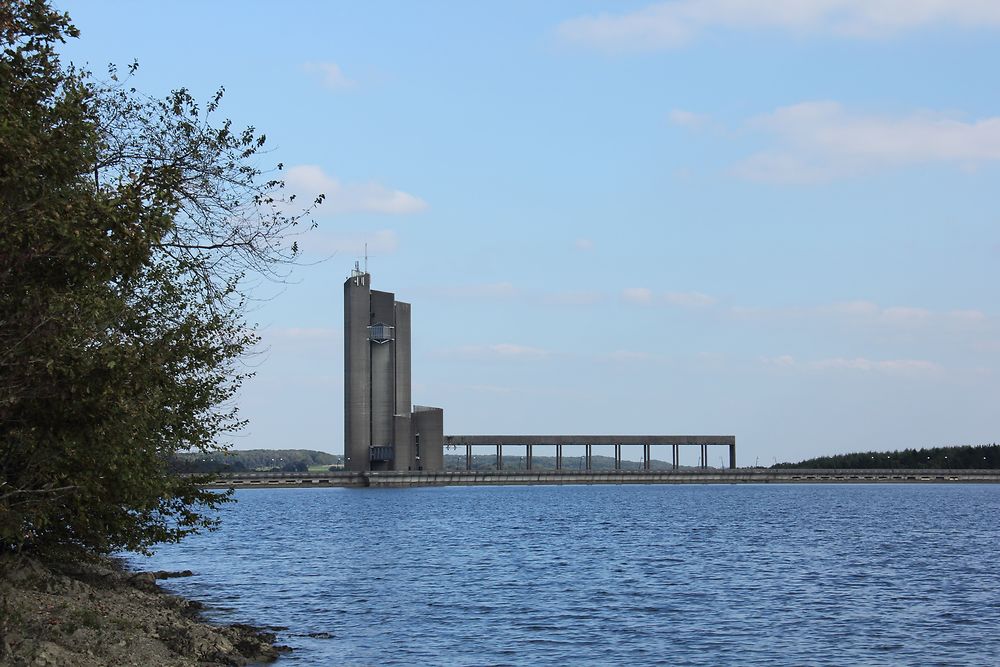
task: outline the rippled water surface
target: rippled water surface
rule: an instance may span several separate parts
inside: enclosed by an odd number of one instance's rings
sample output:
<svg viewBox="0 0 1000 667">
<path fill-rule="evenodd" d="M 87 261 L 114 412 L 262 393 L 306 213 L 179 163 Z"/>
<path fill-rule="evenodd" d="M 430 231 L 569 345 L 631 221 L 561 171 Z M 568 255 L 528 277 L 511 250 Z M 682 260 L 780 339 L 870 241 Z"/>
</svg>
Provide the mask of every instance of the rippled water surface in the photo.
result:
<svg viewBox="0 0 1000 667">
<path fill-rule="evenodd" d="M 164 548 L 139 566 L 150 569 L 192 569 L 197 576 L 166 582 L 170 589 L 208 604 L 212 620 L 284 627 L 279 640 L 295 649 L 278 665 L 643 665 L 666 664 L 705 665 L 1000 665 L 1000 486 L 889 485 L 687 486 L 668 485 L 379 489 L 278 489 L 237 491 L 238 502 L 222 510 L 223 529 Z"/>
</svg>

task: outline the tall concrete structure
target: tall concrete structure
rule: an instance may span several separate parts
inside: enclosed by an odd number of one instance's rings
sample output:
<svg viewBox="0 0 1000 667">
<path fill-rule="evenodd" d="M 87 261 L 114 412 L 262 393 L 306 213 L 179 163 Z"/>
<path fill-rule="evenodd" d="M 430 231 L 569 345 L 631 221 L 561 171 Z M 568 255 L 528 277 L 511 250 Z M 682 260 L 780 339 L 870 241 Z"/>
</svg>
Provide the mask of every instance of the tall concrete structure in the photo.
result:
<svg viewBox="0 0 1000 667">
<path fill-rule="evenodd" d="M 393 293 L 371 290 L 371 276 L 356 266 L 344 284 L 345 362 L 345 467 L 350 471 L 389 470 L 441 470 L 443 466 L 443 409 L 411 405 L 411 371 L 410 304 L 396 301 Z"/>
</svg>

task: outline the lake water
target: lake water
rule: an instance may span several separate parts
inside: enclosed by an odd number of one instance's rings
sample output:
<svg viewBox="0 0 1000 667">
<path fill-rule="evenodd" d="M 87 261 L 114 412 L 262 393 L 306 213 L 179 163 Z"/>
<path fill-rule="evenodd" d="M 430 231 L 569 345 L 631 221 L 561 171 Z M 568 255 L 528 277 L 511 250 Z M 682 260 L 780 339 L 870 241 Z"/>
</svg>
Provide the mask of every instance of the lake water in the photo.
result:
<svg viewBox="0 0 1000 667">
<path fill-rule="evenodd" d="M 222 510 L 223 529 L 167 547 L 136 564 L 147 569 L 193 570 L 197 576 L 165 582 L 168 589 L 208 604 L 211 620 L 283 627 L 278 640 L 295 648 L 279 665 L 1000 665 L 1000 486 L 848 485 L 663 486 L 468 487 L 395 489 L 278 489 L 237 491 L 238 502 Z"/>
</svg>

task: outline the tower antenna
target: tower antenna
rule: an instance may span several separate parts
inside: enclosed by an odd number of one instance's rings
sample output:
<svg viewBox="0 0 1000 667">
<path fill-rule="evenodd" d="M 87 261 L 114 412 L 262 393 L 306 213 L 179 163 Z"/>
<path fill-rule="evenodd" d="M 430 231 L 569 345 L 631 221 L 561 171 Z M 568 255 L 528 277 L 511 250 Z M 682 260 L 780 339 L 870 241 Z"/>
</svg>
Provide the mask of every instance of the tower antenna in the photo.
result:
<svg viewBox="0 0 1000 667">
<path fill-rule="evenodd" d="M 365 243 L 364 246 L 364 272 L 368 274 L 368 258 L 367 243 Z"/>
</svg>

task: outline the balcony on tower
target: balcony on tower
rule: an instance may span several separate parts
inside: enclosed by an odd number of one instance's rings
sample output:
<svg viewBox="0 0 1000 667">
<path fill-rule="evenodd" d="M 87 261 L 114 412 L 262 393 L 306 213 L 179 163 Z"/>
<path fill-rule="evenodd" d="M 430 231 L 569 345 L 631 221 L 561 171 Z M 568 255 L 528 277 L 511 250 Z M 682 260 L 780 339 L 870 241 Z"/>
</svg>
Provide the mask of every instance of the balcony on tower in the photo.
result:
<svg viewBox="0 0 1000 667">
<path fill-rule="evenodd" d="M 395 334 L 395 327 L 381 323 L 377 323 L 368 327 L 368 337 L 369 341 L 379 344 L 383 344 L 394 340 Z"/>
</svg>

